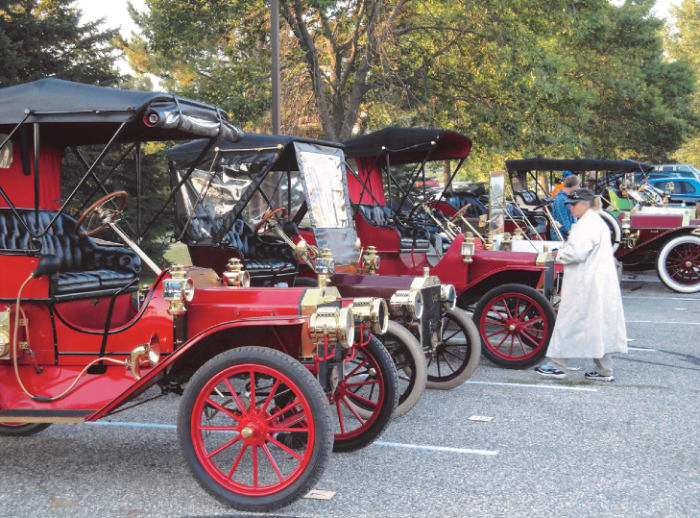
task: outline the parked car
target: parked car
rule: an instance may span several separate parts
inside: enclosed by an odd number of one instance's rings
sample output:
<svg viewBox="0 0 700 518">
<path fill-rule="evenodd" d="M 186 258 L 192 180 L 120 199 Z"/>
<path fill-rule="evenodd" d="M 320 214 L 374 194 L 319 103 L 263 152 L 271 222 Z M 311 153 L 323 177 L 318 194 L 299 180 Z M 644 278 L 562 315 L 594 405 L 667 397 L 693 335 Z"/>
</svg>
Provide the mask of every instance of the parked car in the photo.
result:
<svg viewBox="0 0 700 518">
<path fill-rule="evenodd" d="M 700 202 L 700 179 L 692 178 L 664 177 L 660 178 L 652 178 L 646 182 L 651 185 L 668 196 L 669 200 L 673 202 L 682 202 L 693 203 Z"/>
<path fill-rule="evenodd" d="M 700 180 L 700 170 L 691 164 L 662 164 L 653 166 L 653 172 L 649 174 L 655 175 L 664 174 L 669 177 L 674 176 L 678 176 L 686 178 L 695 178 Z"/>
<path fill-rule="evenodd" d="M 249 288 L 244 271 L 220 277 L 211 269 L 173 265 L 162 270 L 122 227 L 128 193 L 108 189 L 111 171 L 99 174 L 106 155 L 123 155 L 135 164 L 134 179 L 141 182 L 141 142 L 204 139 L 211 145 L 218 139 L 236 143 L 243 135 L 217 107 L 166 93 L 120 90 L 49 79 L 0 89 L 0 150 L 5 149 L 0 174 L 0 404 L 0 436 L 34 435 L 53 423 L 97 421 L 124 409 L 150 387 L 182 396 L 176 423 L 180 446 L 194 477 L 209 494 L 229 505 L 247 511 L 268 511 L 288 504 L 305 495 L 321 477 L 332 449 L 353 450 L 375 439 L 396 406 L 396 371 L 383 345 L 372 334 L 355 335 L 354 308 L 343 308 L 337 288 Z M 339 399 L 356 397 L 384 410 L 334 438 L 331 416 Z M 62 154 L 70 148 L 85 170 L 62 171 Z M 89 204 L 97 194 L 103 195 L 88 207 L 75 206 L 76 195 L 89 181 L 96 188 L 82 200 Z M 142 264 L 153 270 L 155 281 L 138 290 Z M 107 227 L 127 246 L 91 237 Z M 101 148 L 91 163 L 81 151 L 86 145 Z M 61 182 L 70 193 L 61 201 Z M 77 208 L 77 220 L 67 212 Z M 370 394 L 381 394 L 381 402 Z"/>
</svg>

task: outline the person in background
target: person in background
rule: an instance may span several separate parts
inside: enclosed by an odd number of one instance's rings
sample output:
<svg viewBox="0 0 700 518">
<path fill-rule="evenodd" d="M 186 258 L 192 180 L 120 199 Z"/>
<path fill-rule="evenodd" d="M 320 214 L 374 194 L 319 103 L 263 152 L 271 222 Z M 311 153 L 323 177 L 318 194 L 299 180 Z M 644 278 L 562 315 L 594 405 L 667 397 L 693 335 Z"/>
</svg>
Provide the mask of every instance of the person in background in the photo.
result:
<svg viewBox="0 0 700 518">
<path fill-rule="evenodd" d="M 555 186 L 552 190 L 551 195 L 551 197 L 555 197 L 558 192 L 564 187 L 564 180 L 568 177 L 572 176 L 574 173 L 568 170 L 563 172 L 561 182 Z"/>
<path fill-rule="evenodd" d="M 552 206 L 552 215 L 557 222 L 561 224 L 559 231 L 565 241 L 567 239 L 575 220 L 569 207 L 566 203 L 569 195 L 572 191 L 580 186 L 580 181 L 578 177 L 572 174 L 564 180 L 564 185 L 555 197 Z M 550 239 L 555 240 L 560 240 L 557 233 L 553 227 L 550 231 Z"/>
<path fill-rule="evenodd" d="M 568 358 L 593 358 L 597 369 L 584 374 L 586 379 L 614 382 L 612 353 L 627 353 L 626 329 L 618 277 L 610 237 L 610 232 L 606 224 L 592 207 L 594 195 L 589 189 L 576 189 L 569 194 L 567 201 L 573 214 L 579 220 L 573 225 L 569 238 L 556 253 L 556 261 L 564 265 L 564 272 L 560 306 L 550 343 L 547 351 L 548 363 L 535 368 L 536 373 L 544 377 L 560 379 L 566 377 L 565 370 L 579 370 L 568 366 Z"/>
</svg>

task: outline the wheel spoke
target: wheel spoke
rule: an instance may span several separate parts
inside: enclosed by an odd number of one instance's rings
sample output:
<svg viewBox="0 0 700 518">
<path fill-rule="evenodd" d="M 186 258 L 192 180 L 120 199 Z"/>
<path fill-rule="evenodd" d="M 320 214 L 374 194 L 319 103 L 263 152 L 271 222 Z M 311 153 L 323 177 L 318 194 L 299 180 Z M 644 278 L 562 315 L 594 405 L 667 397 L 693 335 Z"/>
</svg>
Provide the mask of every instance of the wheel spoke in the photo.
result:
<svg viewBox="0 0 700 518">
<path fill-rule="evenodd" d="M 302 460 L 302 456 L 293 450 L 277 440 L 277 439 L 270 435 L 268 435 L 267 440 L 275 445 L 279 448 L 298 460 Z"/>
<path fill-rule="evenodd" d="M 442 354 L 444 355 L 441 356 L 445 362 L 452 372 L 453 374 L 455 371 L 455 370 L 450 363 L 446 356 L 446 355 Z M 444 351 L 442 352 L 444 353 Z"/>
<path fill-rule="evenodd" d="M 268 448 L 264 443 L 261 447 L 263 450 L 274 470 L 278 477 L 281 483 L 284 479 L 284 478 L 277 464 L 271 454 L 271 453 Z"/>
<path fill-rule="evenodd" d="M 300 402 L 296 397 L 293 401 L 275 413 L 266 418 L 266 421 L 269 421 L 283 414 L 287 411 L 296 406 L 300 404 Z"/>
<path fill-rule="evenodd" d="M 453 334 L 448 337 L 447 338 L 443 337 L 442 343 L 446 343 L 447 341 L 455 336 L 462 331 L 459 329 L 457 329 Z"/>
<path fill-rule="evenodd" d="M 507 332 L 499 344 L 495 347 L 497 349 L 501 347 L 501 346 L 508 337 L 509 336 L 509 332 L 508 334 Z"/>
<path fill-rule="evenodd" d="M 236 416 L 232 411 L 221 405 L 210 398 L 206 399 L 206 403 L 214 407 L 220 411 L 224 413 L 230 417 L 235 421 L 238 423 L 240 418 L 240 416 Z"/>
<path fill-rule="evenodd" d="M 281 432 L 291 432 L 308 433 L 309 429 L 305 427 L 304 428 L 300 428 L 292 427 L 284 426 L 286 427 L 269 427 L 269 431 L 276 433 Z"/>
<path fill-rule="evenodd" d="M 500 330 L 499 330 L 493 333 L 489 334 L 486 335 L 486 338 L 489 338 L 496 335 L 504 333 L 506 333 L 508 332 L 504 329 Z"/>
<path fill-rule="evenodd" d="M 354 416 L 357 419 L 361 426 L 365 424 L 365 422 L 359 415 L 353 407 L 354 406 L 350 405 L 346 397 L 344 396 L 343 395 L 342 400 Z"/>
<path fill-rule="evenodd" d="M 254 371 L 250 371 L 250 402 L 251 406 L 250 410 L 254 410 L 257 408 L 256 401 L 256 397 L 255 376 Z"/>
<path fill-rule="evenodd" d="M 366 364 L 367 364 L 368 360 L 367 358 L 364 358 L 362 362 L 357 365 L 351 372 L 346 375 L 346 378 L 348 378 L 352 377 L 359 368 Z"/>
<path fill-rule="evenodd" d="M 233 476 L 242 458 L 244 453 L 248 446 L 247 444 L 244 444 L 243 448 L 240 450 L 227 476 L 228 479 L 232 479 Z"/>
<path fill-rule="evenodd" d="M 229 379 L 226 376 L 223 381 L 229 390 L 233 399 L 241 412 L 243 413 L 247 413 L 247 409 L 244 406 L 240 400 L 236 391 L 231 384 Z"/>
<path fill-rule="evenodd" d="M 516 319 L 517 318 L 522 321 L 522 317 L 526 316 L 528 312 L 533 305 L 532 303 L 528 303 L 528 305 L 524 311 L 517 315 Z"/>
<path fill-rule="evenodd" d="M 231 446 L 237 442 L 242 438 L 240 434 L 238 436 L 232 439 L 221 446 L 212 452 L 207 454 L 207 457 L 210 458 L 214 456 Z"/>
<path fill-rule="evenodd" d="M 511 339 L 510 348 L 509 356 L 513 356 L 514 338 L 515 338 L 514 335 L 511 335 Z"/>
<path fill-rule="evenodd" d="M 494 325 L 505 327 L 507 326 L 507 323 L 505 321 L 499 322 L 493 320 L 489 320 L 488 318 L 486 319 L 485 320 L 485 324 Z"/>
<path fill-rule="evenodd" d="M 544 321 L 544 317 L 543 316 L 539 316 L 534 318 L 533 318 L 526 321 L 525 322 L 522 327 L 529 327 L 535 323 L 539 322 Z"/>
<path fill-rule="evenodd" d="M 375 384 L 379 383 L 379 380 L 375 379 L 371 379 L 361 382 L 354 382 L 346 383 L 345 386 L 348 387 L 362 386 L 366 385 Z"/>
<path fill-rule="evenodd" d="M 336 398 L 336 406 L 339 422 L 341 433 L 341 434 L 345 434 L 345 430 L 344 423 L 342 415 L 342 413 L 340 405 L 340 401 Z"/>
<path fill-rule="evenodd" d="M 351 392 L 347 392 L 347 396 L 362 402 L 373 407 L 376 407 L 378 403 L 369 399 L 363 397 L 358 395 L 358 394 Z"/>
<path fill-rule="evenodd" d="M 261 406 L 261 411 L 263 414 L 266 410 L 276 391 L 279 386 L 281 380 L 277 379 L 274 384 L 271 390 L 262 407 Z"/>
</svg>

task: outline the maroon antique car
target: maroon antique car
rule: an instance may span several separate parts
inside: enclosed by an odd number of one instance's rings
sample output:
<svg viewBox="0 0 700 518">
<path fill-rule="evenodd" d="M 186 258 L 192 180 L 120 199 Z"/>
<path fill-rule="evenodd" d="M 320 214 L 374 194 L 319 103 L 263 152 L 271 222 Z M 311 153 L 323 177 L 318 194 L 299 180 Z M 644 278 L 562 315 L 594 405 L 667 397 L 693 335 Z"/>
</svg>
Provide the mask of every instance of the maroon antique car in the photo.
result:
<svg viewBox="0 0 700 518">
<path fill-rule="evenodd" d="M 173 184 L 180 182 L 187 164 L 198 159 L 198 168 L 185 183 L 178 196 L 176 220 L 177 239 L 187 244 L 193 264 L 224 272 L 231 258 L 238 258 L 249 273 L 253 284 L 316 286 L 319 273 L 323 274 L 323 283 L 335 286 L 344 297 L 379 297 L 387 302 L 392 316 L 387 331 L 381 335 L 399 371 L 399 402 L 396 415 L 404 414 L 416 403 L 425 386 L 443 389 L 452 388 L 464 382 L 477 367 L 479 356 L 479 339 L 473 324 L 458 310 L 454 310 L 455 289 L 428 275 L 376 275 L 380 259 L 371 249 L 362 254 L 351 214 L 346 179 L 343 170 L 344 157 L 340 144 L 296 137 L 249 134 L 237 142 L 218 142 L 212 150 L 204 153 L 205 141 L 197 141 L 172 148 L 168 153 Z M 333 266 L 330 272 L 328 266 L 331 256 Z"/>
<path fill-rule="evenodd" d="M 344 146 L 349 162 L 347 169 L 349 189 L 358 235 L 365 246 L 374 246 L 381 258 L 380 274 L 417 274 L 426 268 L 444 282 L 453 284 L 458 294 L 457 307 L 472 310 L 481 337 L 483 353 L 494 363 L 508 368 L 523 368 L 538 362 L 545 354 L 556 316 L 549 299 L 555 294 L 556 274 L 551 254 L 495 250 L 487 235 L 482 239 L 455 229 L 439 209 L 441 204 L 447 205 L 443 195 L 472 148 L 470 139 L 453 131 L 389 127 L 382 130 L 347 141 Z M 426 178 L 426 167 L 437 162 L 441 168 L 446 161 L 458 161 L 450 173 L 446 188 L 441 193 L 431 194 L 426 188 L 414 189 L 415 182 Z M 486 222 L 490 228 L 495 222 Z"/>
<path fill-rule="evenodd" d="M 583 159 L 566 160 L 543 158 L 519 160 L 508 160 L 506 164 L 515 201 L 528 219 L 541 222 L 543 231 L 552 225 L 542 212 L 542 207 L 546 206 L 553 172 L 569 170 L 579 173 L 583 183 L 592 180 L 607 209 L 600 213 L 610 228 L 616 257 L 627 269 L 656 268 L 659 278 L 669 289 L 681 293 L 695 293 L 700 291 L 700 220 L 695 206 L 686 206 L 664 203 L 659 196 L 645 196 L 643 184 L 641 192 L 635 182 L 635 173 L 641 175 L 652 170 L 652 166 L 629 160 L 616 161 Z M 539 174 L 543 172 L 549 172 L 549 177 Z"/>
<path fill-rule="evenodd" d="M 361 332 L 356 333 L 355 307 L 345 307 L 336 288 L 250 288 L 244 271 L 230 271 L 220 277 L 211 269 L 175 266 L 162 270 L 135 244 L 141 233 L 140 217 L 136 217 L 137 239 L 133 241 L 123 228 L 135 223 L 125 216 L 127 192 L 115 189 L 103 167 L 106 155 L 123 150 L 115 168 L 128 155 L 134 159 L 137 183 L 141 183 L 141 142 L 150 140 L 219 139 L 235 143 L 243 135 L 218 108 L 168 94 L 118 90 L 48 79 L 0 90 L 0 426 L 0 436 L 33 435 L 53 423 L 96 421 L 122 409 L 150 387 L 183 395 L 177 422 L 181 448 L 195 478 L 211 495 L 239 509 L 259 511 L 274 509 L 300 498 L 319 480 L 332 450 L 349 451 L 371 443 L 387 426 L 397 401 L 396 371 L 386 349 L 367 329 L 385 324 L 377 311 L 360 311 Z M 84 171 L 71 170 L 79 179 L 62 201 L 61 182 L 72 176 L 61 170 L 69 149 L 76 157 L 69 163 L 85 165 Z M 91 237 L 104 228 L 122 239 L 129 247 Z M 147 289 L 137 289 L 144 263 L 156 278 Z M 79 191 L 83 202 L 78 219 L 71 216 Z M 369 299 L 362 302 L 377 309 L 383 302 Z M 366 410 L 363 417 L 355 410 L 359 404 Z M 86 208 L 97 193 L 103 196 Z"/>
</svg>

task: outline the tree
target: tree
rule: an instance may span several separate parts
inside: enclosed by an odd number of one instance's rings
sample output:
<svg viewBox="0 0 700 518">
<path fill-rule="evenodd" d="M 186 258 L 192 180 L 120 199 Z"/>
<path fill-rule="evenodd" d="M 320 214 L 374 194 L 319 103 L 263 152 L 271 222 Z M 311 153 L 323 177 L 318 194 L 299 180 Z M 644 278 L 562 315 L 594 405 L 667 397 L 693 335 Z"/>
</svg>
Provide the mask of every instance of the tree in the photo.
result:
<svg viewBox="0 0 700 518">
<path fill-rule="evenodd" d="M 680 63 L 685 63 L 692 69 L 697 86 L 700 85 L 700 0 L 683 0 L 680 4 L 672 9 L 672 13 L 676 20 L 675 26 L 666 41 L 669 55 Z M 690 163 L 700 167 L 700 124 L 696 124 L 694 132 L 691 137 L 673 157 L 682 163 Z M 692 108 L 696 114 L 700 114 L 700 89 L 696 89 L 692 104 Z"/>
<path fill-rule="evenodd" d="M 80 25 L 80 11 L 73 5 L 75 0 L 26 0 L 20 1 L 0 0 L 0 68 L 3 72 L 0 78 L 0 87 L 36 80 L 48 76 L 98 85 L 114 85 L 120 77 L 115 67 L 116 53 L 110 42 L 116 35 L 116 30 L 100 30 L 101 20 Z"/>
</svg>

